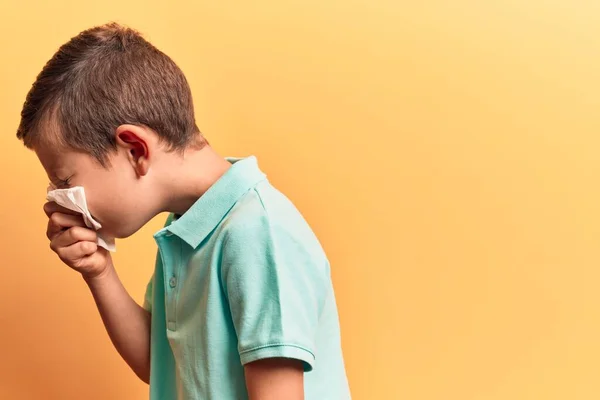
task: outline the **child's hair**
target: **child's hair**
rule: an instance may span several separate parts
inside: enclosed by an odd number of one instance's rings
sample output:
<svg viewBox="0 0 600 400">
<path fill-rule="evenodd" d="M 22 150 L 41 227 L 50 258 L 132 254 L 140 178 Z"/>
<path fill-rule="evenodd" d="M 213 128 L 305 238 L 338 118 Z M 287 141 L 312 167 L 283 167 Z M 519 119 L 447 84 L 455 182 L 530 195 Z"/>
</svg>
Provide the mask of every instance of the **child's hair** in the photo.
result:
<svg viewBox="0 0 600 400">
<path fill-rule="evenodd" d="M 122 124 L 133 124 L 147 127 L 155 131 L 170 150 L 182 150 L 191 144 L 203 146 L 206 142 L 196 126 L 191 91 L 184 74 L 172 60 L 147 41 L 135 30 L 113 23 L 83 31 L 59 48 L 41 71 L 28 94 L 21 113 L 21 121 L 16 135 L 29 149 L 39 144 L 52 145 L 62 145 L 85 152 L 97 159 L 100 164 L 106 165 L 109 152 L 116 149 L 115 129 Z"/>
</svg>

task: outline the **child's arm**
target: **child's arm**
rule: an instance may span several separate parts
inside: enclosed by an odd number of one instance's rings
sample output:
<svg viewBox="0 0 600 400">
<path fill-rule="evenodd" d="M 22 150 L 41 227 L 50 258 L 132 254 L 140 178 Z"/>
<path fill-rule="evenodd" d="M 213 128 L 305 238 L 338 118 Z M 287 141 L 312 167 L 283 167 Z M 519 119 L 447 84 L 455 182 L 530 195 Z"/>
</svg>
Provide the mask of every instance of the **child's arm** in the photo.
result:
<svg viewBox="0 0 600 400">
<path fill-rule="evenodd" d="M 245 366 L 245 372 L 246 384 L 249 396 L 249 400 L 304 400 L 304 395 L 303 376 L 304 372 L 302 363 L 296 360 L 281 358 L 274 358 L 272 359 L 265 359 L 250 363 Z"/>
<path fill-rule="evenodd" d="M 137 304 L 126 291 L 116 273 L 109 253 L 96 245 L 96 232 L 85 227 L 83 220 L 80 216 L 53 203 L 46 203 L 44 209 L 49 218 L 47 235 L 51 242 L 51 247 L 65 264 L 82 274 L 92 293 L 105 326 L 112 341 L 117 350 L 139 378 L 145 382 L 149 382 L 150 356 L 150 313 Z"/>
<path fill-rule="evenodd" d="M 85 279 L 91 291 L 107 331 L 111 340 L 118 352 L 140 379 L 149 384 L 150 362 L 150 328 L 151 314 L 136 303 L 124 288 L 111 262 L 105 274 L 92 278 Z"/>
</svg>

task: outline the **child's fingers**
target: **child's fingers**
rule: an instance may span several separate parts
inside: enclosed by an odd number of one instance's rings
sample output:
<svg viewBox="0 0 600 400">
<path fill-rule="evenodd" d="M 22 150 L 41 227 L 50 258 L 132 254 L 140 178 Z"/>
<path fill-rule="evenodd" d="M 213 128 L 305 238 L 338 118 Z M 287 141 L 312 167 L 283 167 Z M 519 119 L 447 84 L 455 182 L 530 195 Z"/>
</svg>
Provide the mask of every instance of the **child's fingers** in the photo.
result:
<svg viewBox="0 0 600 400">
<path fill-rule="evenodd" d="M 97 244 L 93 242 L 89 241 L 81 241 L 66 247 L 60 247 L 55 250 L 61 260 L 69 265 L 76 267 L 80 267 L 81 260 L 93 254 L 97 251 Z"/>
<path fill-rule="evenodd" d="M 79 215 L 79 213 L 61 206 L 54 202 L 46 202 L 43 207 L 44 211 L 48 217 L 49 217 L 54 213 L 58 212 L 64 214 L 75 215 Z"/>
<path fill-rule="evenodd" d="M 74 215 L 64 214 L 59 212 L 55 212 L 50 215 L 47 230 L 47 237 L 51 240 L 58 234 L 67 228 L 78 226 L 84 227 L 86 226 L 81 215 Z"/>
<path fill-rule="evenodd" d="M 54 237 L 51 242 L 51 248 L 55 251 L 59 248 L 71 246 L 71 245 L 76 243 L 82 241 L 96 242 L 97 238 L 97 233 L 90 229 L 78 226 L 75 226 L 63 231 L 59 234 Z"/>
</svg>

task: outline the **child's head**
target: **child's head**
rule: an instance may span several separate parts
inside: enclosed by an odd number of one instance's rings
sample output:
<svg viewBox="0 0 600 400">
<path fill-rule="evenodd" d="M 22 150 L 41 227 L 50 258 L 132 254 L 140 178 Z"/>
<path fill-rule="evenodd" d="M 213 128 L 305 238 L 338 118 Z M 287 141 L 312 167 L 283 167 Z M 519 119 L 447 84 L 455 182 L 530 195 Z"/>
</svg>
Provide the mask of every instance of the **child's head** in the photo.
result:
<svg viewBox="0 0 600 400">
<path fill-rule="evenodd" d="M 21 115 L 17 136 L 28 147 L 35 150 L 53 185 L 57 187 L 83 186 L 86 191 L 89 209 L 107 233 L 117 237 L 128 237 L 159 212 L 164 211 L 165 188 L 170 187 L 166 180 L 174 178 L 164 169 L 187 149 L 203 147 L 206 143 L 196 126 L 190 88 L 182 72 L 172 60 L 145 40 L 136 31 L 114 24 L 109 24 L 84 31 L 62 46 L 41 71 L 27 96 Z"/>
</svg>

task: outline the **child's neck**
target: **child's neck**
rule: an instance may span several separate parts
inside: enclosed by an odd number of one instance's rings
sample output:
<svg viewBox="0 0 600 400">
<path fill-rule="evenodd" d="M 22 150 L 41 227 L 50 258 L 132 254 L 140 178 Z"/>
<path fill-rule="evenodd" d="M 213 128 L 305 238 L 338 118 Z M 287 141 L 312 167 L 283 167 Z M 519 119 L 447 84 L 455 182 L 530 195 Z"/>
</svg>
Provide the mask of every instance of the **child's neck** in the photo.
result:
<svg viewBox="0 0 600 400">
<path fill-rule="evenodd" d="M 208 145 L 199 150 L 195 149 L 186 150 L 183 156 L 179 155 L 172 161 L 172 166 L 167 173 L 165 185 L 167 192 L 165 193 L 166 201 L 166 211 L 180 215 L 184 214 L 232 165 L 218 154 Z"/>
</svg>

